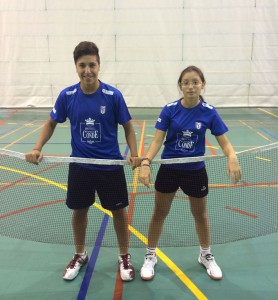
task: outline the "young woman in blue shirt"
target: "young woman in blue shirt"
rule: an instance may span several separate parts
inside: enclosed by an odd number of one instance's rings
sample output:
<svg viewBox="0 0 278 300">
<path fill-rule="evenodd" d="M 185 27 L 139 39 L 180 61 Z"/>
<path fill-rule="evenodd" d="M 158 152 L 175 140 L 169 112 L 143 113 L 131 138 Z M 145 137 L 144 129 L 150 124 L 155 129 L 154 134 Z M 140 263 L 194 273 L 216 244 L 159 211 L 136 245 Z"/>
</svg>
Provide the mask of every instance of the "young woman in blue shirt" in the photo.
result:
<svg viewBox="0 0 278 300">
<path fill-rule="evenodd" d="M 205 155 L 205 138 L 206 130 L 210 130 L 228 159 L 227 166 L 227 173 L 232 179 L 233 183 L 237 183 L 241 177 L 241 170 L 234 150 L 226 135 L 228 129 L 214 107 L 205 102 L 200 92 L 205 88 L 206 82 L 202 71 L 197 66 L 189 66 L 181 72 L 178 82 L 178 86 L 183 95 L 181 99 L 167 104 L 162 110 L 156 123 L 156 133 L 141 164 L 140 173 L 140 180 L 144 185 L 149 186 L 151 179 L 150 165 L 164 143 L 164 148 L 161 155 L 161 159 L 194 157 Z M 222 278 L 222 272 L 211 252 L 210 243 L 210 227 L 206 208 L 208 189 L 208 179 L 204 161 L 199 162 L 161 165 L 155 181 L 155 207 L 149 227 L 147 250 L 141 270 L 141 279 L 150 281 L 154 276 L 154 268 L 157 263 L 156 252 L 157 243 L 162 232 L 165 219 L 169 213 L 174 196 L 179 188 L 188 196 L 191 210 L 195 222 L 195 226 L 200 245 L 199 263 L 205 267 L 209 276 L 213 279 L 218 280 Z"/>
</svg>

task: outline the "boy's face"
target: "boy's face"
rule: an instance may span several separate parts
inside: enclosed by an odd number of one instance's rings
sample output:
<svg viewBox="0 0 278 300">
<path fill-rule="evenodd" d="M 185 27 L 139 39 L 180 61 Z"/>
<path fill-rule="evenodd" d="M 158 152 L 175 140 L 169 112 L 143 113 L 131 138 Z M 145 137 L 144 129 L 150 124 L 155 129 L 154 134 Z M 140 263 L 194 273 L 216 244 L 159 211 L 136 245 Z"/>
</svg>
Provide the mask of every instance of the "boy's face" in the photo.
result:
<svg viewBox="0 0 278 300">
<path fill-rule="evenodd" d="M 100 68 L 100 66 L 95 55 L 84 55 L 79 58 L 76 62 L 76 71 L 80 79 L 81 87 L 84 92 L 93 92 L 98 88 L 99 84 L 98 79 L 98 75 Z"/>
</svg>

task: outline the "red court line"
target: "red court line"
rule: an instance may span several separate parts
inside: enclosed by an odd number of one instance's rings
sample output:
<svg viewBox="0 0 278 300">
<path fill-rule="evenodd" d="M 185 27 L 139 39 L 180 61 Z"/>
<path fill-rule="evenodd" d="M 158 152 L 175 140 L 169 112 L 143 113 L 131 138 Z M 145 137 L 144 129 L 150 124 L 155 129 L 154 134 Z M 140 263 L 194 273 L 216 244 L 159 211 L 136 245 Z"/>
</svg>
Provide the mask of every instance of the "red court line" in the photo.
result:
<svg viewBox="0 0 278 300">
<path fill-rule="evenodd" d="M 212 146 L 207 139 L 205 139 L 205 143 L 209 148 L 209 149 L 212 154 L 213 155 L 217 155 L 217 153 L 213 148 Z"/>
<path fill-rule="evenodd" d="M 120 300 L 122 299 L 123 289 L 124 282 L 121 280 L 120 275 L 119 266 L 116 278 L 113 296 L 113 300 Z M 130 195 L 129 207 L 128 208 L 128 224 L 132 224 L 132 220 L 134 211 L 134 206 L 136 195 L 137 194 L 132 192 Z M 143 126 L 138 120 L 134 119 L 132 119 L 139 127 L 141 131 L 141 135 L 142 137 Z M 139 149 L 139 153 L 143 154 L 144 152 L 144 144 L 145 138 L 143 135 L 143 141 L 141 145 L 141 149 Z M 130 235 L 130 231 L 128 231 L 128 241 L 129 243 Z M 136 170 L 133 172 L 137 172 Z"/>
<path fill-rule="evenodd" d="M 64 202 L 65 202 L 64 198 L 63 200 L 56 200 L 48 202 L 42 203 L 35 205 L 27 207 L 21 208 L 21 209 L 10 212 L 3 215 L 0 215 L 0 219 L 3 219 L 20 213 L 31 210 L 42 207 L 59 203 Z"/>
<path fill-rule="evenodd" d="M 17 109 L 13 111 L 8 115 L 4 118 L 4 120 L 2 120 L 0 120 L 0 126 L 3 126 L 5 123 L 5 121 L 3 121 L 10 118 L 15 114 L 19 112 L 20 110 Z"/>
<path fill-rule="evenodd" d="M 225 208 L 241 214 L 248 216 L 252 218 L 258 218 L 258 216 L 247 212 L 230 206 L 225 206 Z"/>
<path fill-rule="evenodd" d="M 14 186 L 21 182 L 26 180 L 32 177 L 30 176 L 26 176 L 22 178 L 5 186 L 0 188 L 0 192 L 6 189 Z M 36 175 L 42 173 L 51 169 L 62 164 L 63 163 L 59 163 L 52 166 L 48 166 L 50 167 L 41 170 L 33 174 L 34 175 Z"/>
<path fill-rule="evenodd" d="M 40 204 L 24 208 L 19 210 L 13 211 L 4 215 L 0 215 L 0 219 L 5 218 L 9 216 L 21 213 L 25 211 L 34 209 L 47 205 L 55 204 L 64 200 L 57 200 L 49 202 L 48 202 L 44 204 Z M 134 201 L 136 196 L 143 195 L 153 195 L 155 191 L 149 191 L 145 192 L 140 192 L 132 193 L 134 192 L 129 193 L 129 198 L 131 199 L 132 207 L 132 211 L 130 215 L 128 216 L 128 220 L 129 224 L 131 224 L 134 211 Z M 211 189 L 216 188 L 216 189 L 221 188 L 235 187 L 250 186 L 260 186 L 273 185 L 277 185 L 278 183 L 276 182 L 271 183 L 267 183 L 249 184 L 245 182 L 243 185 L 233 185 L 235 186 L 222 185 L 214 187 L 211 187 Z M 252 214 L 229 206 L 225 206 L 226 209 L 232 210 L 237 212 L 248 216 L 257 218 L 258 216 Z M 31 177 L 24 177 L 24 178 L 0 188 L 0 192 L 21 182 Z M 187 196 L 180 195 L 176 195 L 175 198 L 178 199 L 184 200 L 188 200 Z M 37 174 L 46 171 L 46 169 L 36 173 Z M 49 169 L 51 168 L 47 168 L 47 170 Z"/>
<path fill-rule="evenodd" d="M 19 214 L 24 212 L 30 210 L 36 209 L 41 207 L 50 205 L 59 203 L 64 201 L 66 200 L 54 200 L 48 202 L 35 205 L 23 208 L 18 210 L 12 211 L 3 215 L 0 215 L 0 219 L 3 219 L 13 215 Z M 147 195 L 154 194 L 154 191 L 150 192 L 142 192 L 136 193 L 138 195 Z M 177 196 L 174 198 L 178 198 L 184 200 L 188 200 L 188 197 L 184 196 Z M 130 193 L 129 195 L 131 194 L 135 194 L 134 193 Z M 136 197 L 134 196 L 136 195 L 132 196 L 130 197 Z M 96 197 L 97 198 L 98 198 L 97 194 Z M 130 231 L 129 234 L 130 236 Z M 129 224 L 131 224 L 130 222 Z"/>
<path fill-rule="evenodd" d="M 139 128 L 142 129 L 143 126 L 141 122 L 139 122 L 139 120 L 132 118 L 132 121 L 136 123 Z"/>
</svg>

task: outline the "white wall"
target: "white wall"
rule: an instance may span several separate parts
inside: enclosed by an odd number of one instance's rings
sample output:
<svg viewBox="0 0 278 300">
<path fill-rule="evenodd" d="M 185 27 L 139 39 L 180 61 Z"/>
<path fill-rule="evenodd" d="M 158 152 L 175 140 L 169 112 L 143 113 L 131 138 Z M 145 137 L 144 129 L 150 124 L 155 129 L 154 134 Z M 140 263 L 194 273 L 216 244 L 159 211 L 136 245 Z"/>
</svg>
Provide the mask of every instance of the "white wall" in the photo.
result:
<svg viewBox="0 0 278 300">
<path fill-rule="evenodd" d="M 165 103 L 176 100 L 179 96 L 176 82 L 181 71 L 189 65 L 194 64 L 204 71 L 207 82 L 207 86 L 204 95 L 208 102 L 218 107 L 243 106 L 278 106 L 278 0 L 146 0 L 0 0 L 0 107 L 52 107 L 61 89 L 78 81 L 73 62 L 72 53 L 75 46 L 82 40 L 94 41 L 100 47 L 101 63 L 100 79 L 117 87 L 122 91 L 129 107 L 162 107 Z"/>
</svg>

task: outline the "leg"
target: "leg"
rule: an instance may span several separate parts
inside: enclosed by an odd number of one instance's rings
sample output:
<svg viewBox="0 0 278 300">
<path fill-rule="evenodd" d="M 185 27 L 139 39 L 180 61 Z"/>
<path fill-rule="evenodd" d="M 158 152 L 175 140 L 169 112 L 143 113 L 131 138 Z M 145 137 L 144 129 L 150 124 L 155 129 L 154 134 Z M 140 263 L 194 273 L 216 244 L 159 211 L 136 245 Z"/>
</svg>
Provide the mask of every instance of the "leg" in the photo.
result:
<svg viewBox="0 0 278 300">
<path fill-rule="evenodd" d="M 85 249 L 85 241 L 87 225 L 87 219 L 88 207 L 83 209 L 74 209 L 72 215 L 72 224 L 74 237 L 75 247 L 75 254 L 74 256 L 66 268 L 63 274 L 63 279 L 68 280 L 72 280 L 79 274 L 79 270 L 88 262 L 88 255 Z"/>
<path fill-rule="evenodd" d="M 175 195 L 175 192 L 171 193 L 163 193 L 156 191 L 155 194 L 155 206 L 151 221 L 149 226 L 148 241 L 148 245 L 147 252 L 144 258 L 144 262 L 140 272 L 140 275 L 143 280 L 153 280 L 155 273 L 154 268 L 157 263 L 157 257 L 156 259 L 155 249 L 159 240 L 160 236 L 162 232 L 164 222 L 170 210 L 173 199 Z"/>
<path fill-rule="evenodd" d="M 155 194 L 155 206 L 151 221 L 149 226 L 148 239 L 148 247 L 152 248 L 156 247 L 159 239 L 162 232 L 164 222 L 169 212 L 171 207 L 172 201 L 175 195 L 175 192 L 171 193 L 163 193 L 156 191 Z"/>
<path fill-rule="evenodd" d="M 75 245 L 75 252 L 78 253 L 83 253 L 85 250 L 85 242 L 86 232 L 88 220 L 88 216 L 87 216 L 89 208 L 85 208 L 83 209 L 75 209 L 73 210 L 72 219 L 72 224 L 74 237 Z"/>
<path fill-rule="evenodd" d="M 128 219 L 127 212 L 125 208 L 122 208 L 122 209 L 111 211 L 113 215 L 113 219 L 114 227 L 117 237 L 118 241 L 119 249 L 120 256 L 122 254 L 127 254 L 128 252 Z"/>
<path fill-rule="evenodd" d="M 200 244 L 202 248 L 209 248 L 210 246 L 210 229 L 206 208 L 206 197 L 201 198 L 197 198 L 193 197 L 189 197 L 190 202 L 191 212 L 194 218 L 196 231 L 199 239 Z"/>
<path fill-rule="evenodd" d="M 113 217 L 114 228 L 117 236 L 119 248 L 119 258 L 118 258 L 120 274 L 122 280 L 125 281 L 130 281 L 134 279 L 135 274 L 133 266 L 131 262 L 131 257 L 129 253 L 128 252 L 128 244 L 129 240 L 128 229 L 128 219 L 127 212 L 125 208 L 120 209 L 112 211 Z"/>
<path fill-rule="evenodd" d="M 208 274 L 212 279 L 219 280 L 222 278 L 222 272 L 211 253 L 210 248 L 210 228 L 206 208 L 206 197 L 200 198 L 189 197 L 190 201 L 191 211 L 195 221 L 195 225 L 197 234 L 199 239 L 200 245 L 202 249 L 198 258 L 198 262 L 206 268 Z"/>
</svg>

